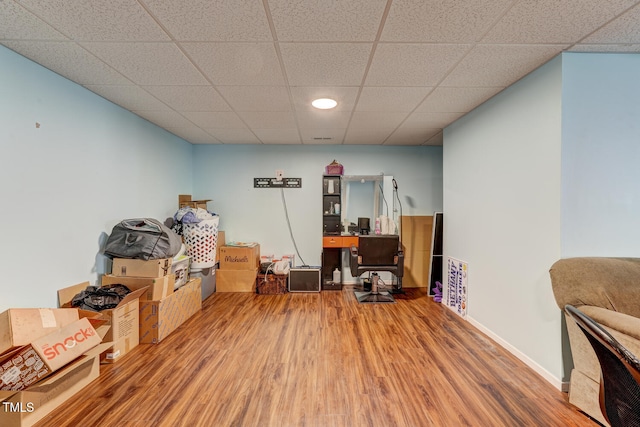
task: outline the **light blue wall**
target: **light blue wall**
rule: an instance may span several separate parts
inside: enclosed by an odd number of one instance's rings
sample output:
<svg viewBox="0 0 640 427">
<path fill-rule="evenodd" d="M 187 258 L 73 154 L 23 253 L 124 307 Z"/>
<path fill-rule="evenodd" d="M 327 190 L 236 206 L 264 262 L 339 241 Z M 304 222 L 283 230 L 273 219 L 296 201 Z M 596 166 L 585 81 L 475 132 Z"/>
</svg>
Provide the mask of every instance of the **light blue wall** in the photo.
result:
<svg viewBox="0 0 640 427">
<path fill-rule="evenodd" d="M 587 256 L 611 256 L 640 257 L 640 54 L 588 54 L 570 53 L 563 56 L 562 203 L 562 257 Z"/>
<path fill-rule="evenodd" d="M 163 220 L 174 213 L 177 207 L 177 195 L 192 191 L 192 149 L 191 145 L 56 74 L 0 46 L 0 197 L 3 205 L 0 214 L 2 279 L 0 283 L 0 311 L 13 307 L 51 307 L 57 304 L 57 289 L 85 281 L 95 281 L 98 273 L 104 272 L 105 262 L 98 254 L 100 241 L 120 219 L 138 217 L 153 217 Z"/>
<path fill-rule="evenodd" d="M 274 177 L 276 169 L 283 169 L 285 177 L 302 178 L 302 189 L 283 189 L 294 236 L 301 256 L 306 264 L 316 265 L 320 264 L 322 229 L 321 205 L 322 179 L 325 166 L 335 159 L 344 165 L 346 175 L 393 175 L 396 179 L 404 215 L 431 215 L 442 207 L 442 147 L 329 146 L 194 146 L 195 175 L 194 194 L 199 198 L 214 199 L 208 207 L 221 215 L 221 229 L 225 230 L 227 240 L 260 242 L 263 253 L 279 255 L 296 252 L 289 234 L 280 189 L 253 189 L 253 177 Z M 385 194 L 389 209 L 393 209 L 391 194 Z"/>
<path fill-rule="evenodd" d="M 444 206 L 444 260 L 451 257 L 468 262 L 468 318 L 559 387 L 562 374 L 561 317 L 552 293 L 548 269 L 560 256 L 561 59 L 556 58 L 507 89 L 445 129 L 443 154 Z"/>
</svg>

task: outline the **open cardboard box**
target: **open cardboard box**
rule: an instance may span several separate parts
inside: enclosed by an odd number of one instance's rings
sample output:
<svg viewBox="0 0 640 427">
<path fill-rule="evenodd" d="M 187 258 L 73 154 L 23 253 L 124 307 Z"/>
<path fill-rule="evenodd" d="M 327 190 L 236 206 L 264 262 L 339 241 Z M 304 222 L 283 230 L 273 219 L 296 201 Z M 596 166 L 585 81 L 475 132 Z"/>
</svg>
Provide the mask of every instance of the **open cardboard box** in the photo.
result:
<svg viewBox="0 0 640 427">
<path fill-rule="evenodd" d="M 175 285 L 175 274 L 171 274 L 166 276 L 150 278 L 146 277 L 133 277 L 125 276 L 103 275 L 101 281 L 102 286 L 108 285 L 119 284 L 126 286 L 133 291 L 148 287 L 146 295 L 147 296 L 140 299 L 157 300 L 164 298 L 173 293 Z"/>
<path fill-rule="evenodd" d="M 139 344 L 139 299 L 147 293 L 148 287 L 143 287 L 127 295 L 115 308 L 102 311 L 98 313 L 105 318 L 110 327 L 104 336 L 103 341 L 112 343 L 111 348 L 106 351 L 102 356 L 102 362 L 107 363 L 113 363 L 133 349 Z M 59 290 L 58 293 L 59 305 L 64 306 L 70 305 L 73 297 L 90 285 L 88 281 L 79 284 Z"/>
<path fill-rule="evenodd" d="M 19 391 L 39 381 L 80 356 L 87 351 L 100 344 L 102 340 L 87 318 L 82 318 L 55 331 L 37 339 L 26 345 L 15 349 L 0 356 L 0 390 L 8 390 Z"/>
<path fill-rule="evenodd" d="M 0 425 L 4 427 L 30 427 L 42 419 L 94 380 L 98 378 L 100 373 L 100 366 L 99 355 L 105 351 L 109 344 L 99 344 L 59 370 L 42 380 L 21 391 L 0 391 Z"/>
<path fill-rule="evenodd" d="M 35 339 L 42 337 L 80 319 L 79 318 L 78 310 L 74 308 L 57 309 L 45 308 L 17 308 L 15 309 L 10 309 L 0 313 L 0 355 L 13 348 L 23 346 L 28 344 Z"/>
</svg>

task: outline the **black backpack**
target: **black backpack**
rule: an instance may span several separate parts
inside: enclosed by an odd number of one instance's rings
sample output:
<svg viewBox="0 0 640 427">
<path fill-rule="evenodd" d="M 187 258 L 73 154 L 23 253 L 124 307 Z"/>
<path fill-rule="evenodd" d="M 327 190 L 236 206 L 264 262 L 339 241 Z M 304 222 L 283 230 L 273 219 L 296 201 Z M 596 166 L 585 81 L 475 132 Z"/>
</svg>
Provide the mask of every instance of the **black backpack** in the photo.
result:
<svg viewBox="0 0 640 427">
<path fill-rule="evenodd" d="M 115 308 L 122 300 L 125 296 L 131 292 L 126 286 L 119 284 L 115 284 L 103 287 L 89 286 L 84 290 L 77 294 L 72 300 L 72 306 L 83 310 L 98 311 Z"/>
</svg>

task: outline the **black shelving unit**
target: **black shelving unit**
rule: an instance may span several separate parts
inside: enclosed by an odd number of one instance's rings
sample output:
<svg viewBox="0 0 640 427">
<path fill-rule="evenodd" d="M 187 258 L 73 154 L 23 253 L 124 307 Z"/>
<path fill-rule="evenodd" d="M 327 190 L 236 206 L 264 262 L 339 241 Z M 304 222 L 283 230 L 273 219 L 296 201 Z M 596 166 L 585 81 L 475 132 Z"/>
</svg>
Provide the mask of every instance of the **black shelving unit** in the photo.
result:
<svg viewBox="0 0 640 427">
<path fill-rule="evenodd" d="M 322 203 L 323 225 L 323 240 L 322 261 L 321 274 L 322 290 L 339 290 L 342 288 L 341 283 L 333 283 L 333 271 L 337 268 L 342 269 L 341 262 L 341 247 L 327 247 L 324 243 L 324 238 L 334 236 L 338 239 L 341 234 L 341 216 L 339 210 L 336 214 L 336 203 L 342 208 L 341 179 L 342 177 L 338 175 L 323 175 Z"/>
<path fill-rule="evenodd" d="M 340 220 L 341 216 L 339 212 L 336 213 L 336 205 L 341 206 L 341 177 L 339 176 L 323 175 L 323 201 L 322 205 L 323 213 L 323 235 L 341 235 L 341 227 Z"/>
</svg>

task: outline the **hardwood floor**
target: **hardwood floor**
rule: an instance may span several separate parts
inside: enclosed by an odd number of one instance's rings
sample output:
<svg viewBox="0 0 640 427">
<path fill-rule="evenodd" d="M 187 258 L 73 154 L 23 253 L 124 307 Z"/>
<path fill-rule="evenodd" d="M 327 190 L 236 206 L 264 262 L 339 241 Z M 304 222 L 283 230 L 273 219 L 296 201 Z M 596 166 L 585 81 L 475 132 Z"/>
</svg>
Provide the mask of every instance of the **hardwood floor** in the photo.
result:
<svg viewBox="0 0 640 427">
<path fill-rule="evenodd" d="M 407 295 L 397 296 L 397 304 L 358 304 L 352 291 L 271 295 L 228 293 L 214 294 L 204 302 L 202 310 L 158 345 L 140 345 L 116 365 L 102 365 L 101 377 L 37 425 L 47 426 L 396 426 L 598 426 L 595 422 L 566 402 L 566 396 L 501 347 L 450 311 L 425 295 L 423 290 L 407 289 Z"/>
</svg>

